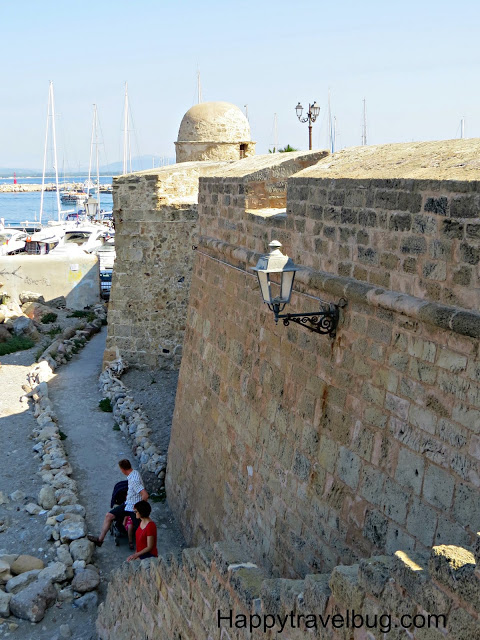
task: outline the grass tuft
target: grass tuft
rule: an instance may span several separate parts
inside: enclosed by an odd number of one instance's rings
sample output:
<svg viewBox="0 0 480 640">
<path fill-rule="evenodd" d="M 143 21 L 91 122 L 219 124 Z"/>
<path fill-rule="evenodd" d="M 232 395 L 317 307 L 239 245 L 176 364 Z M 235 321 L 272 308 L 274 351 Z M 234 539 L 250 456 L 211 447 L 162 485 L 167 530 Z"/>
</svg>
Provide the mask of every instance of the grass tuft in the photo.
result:
<svg viewBox="0 0 480 640">
<path fill-rule="evenodd" d="M 99 407 L 102 411 L 107 412 L 113 412 L 113 408 L 111 402 L 109 398 L 105 398 L 99 401 Z"/>
<path fill-rule="evenodd" d="M 0 343 L 0 356 L 19 351 L 29 349 L 35 345 L 35 342 L 30 338 L 19 336 L 13 336 L 11 339 L 4 343 Z"/>
<path fill-rule="evenodd" d="M 48 324 L 56 321 L 58 316 L 56 313 L 51 312 L 46 314 L 40 320 L 42 324 Z"/>
</svg>

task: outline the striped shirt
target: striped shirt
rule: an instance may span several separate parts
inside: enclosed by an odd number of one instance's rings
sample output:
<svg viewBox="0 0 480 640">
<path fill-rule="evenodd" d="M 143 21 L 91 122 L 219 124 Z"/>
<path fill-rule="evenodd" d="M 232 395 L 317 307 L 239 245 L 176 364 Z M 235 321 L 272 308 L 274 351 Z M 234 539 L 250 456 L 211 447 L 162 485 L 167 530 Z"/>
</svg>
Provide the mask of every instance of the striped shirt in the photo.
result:
<svg viewBox="0 0 480 640">
<path fill-rule="evenodd" d="M 134 470 L 127 476 L 128 490 L 125 505 L 125 511 L 133 511 L 134 505 L 138 502 L 142 500 L 140 491 L 144 490 L 144 486 L 143 481 L 138 471 Z"/>
</svg>

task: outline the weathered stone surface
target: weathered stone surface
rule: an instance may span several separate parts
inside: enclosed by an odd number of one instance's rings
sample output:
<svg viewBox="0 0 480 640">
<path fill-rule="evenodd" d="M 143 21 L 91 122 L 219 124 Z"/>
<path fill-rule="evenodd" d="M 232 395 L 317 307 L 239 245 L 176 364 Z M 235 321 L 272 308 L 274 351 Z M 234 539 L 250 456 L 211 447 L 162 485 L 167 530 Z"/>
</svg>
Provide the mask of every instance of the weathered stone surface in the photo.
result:
<svg viewBox="0 0 480 640">
<path fill-rule="evenodd" d="M 44 562 L 40 559 L 36 557 L 28 555 L 19 555 L 17 559 L 11 564 L 11 571 L 16 575 L 29 571 L 36 569 L 40 570 L 44 568 Z"/>
<path fill-rule="evenodd" d="M 39 504 L 45 509 L 51 509 L 56 503 L 55 492 L 54 488 L 48 485 L 44 485 L 41 489 L 39 493 L 38 500 Z"/>
<path fill-rule="evenodd" d="M 31 515 L 37 515 L 42 511 L 42 507 L 34 503 L 28 503 L 25 507 L 25 511 Z"/>
<path fill-rule="evenodd" d="M 74 561 L 78 560 L 85 561 L 87 564 L 91 561 L 95 547 L 94 543 L 90 541 L 86 538 L 81 538 L 70 543 L 70 548 L 69 546 L 70 553 Z"/>
<path fill-rule="evenodd" d="M 17 617 L 34 622 L 38 622 L 43 619 L 46 610 L 56 599 L 57 592 L 52 583 L 48 580 L 44 581 L 37 580 L 27 587 L 13 596 L 10 601 L 10 607 L 11 613 Z"/>
<path fill-rule="evenodd" d="M 98 596 L 96 592 L 89 592 L 78 598 L 74 600 L 74 606 L 82 610 L 91 611 L 95 611 L 98 604 Z"/>
<path fill-rule="evenodd" d="M 62 562 L 58 561 L 50 564 L 45 568 L 41 571 L 38 577 L 39 580 L 49 580 L 52 582 L 65 582 L 68 578 L 67 565 Z"/>
<path fill-rule="evenodd" d="M 3 591 L 0 590 L 0 616 L 3 617 L 8 617 L 10 614 L 10 602 L 12 595 Z"/>
<path fill-rule="evenodd" d="M 14 594 L 20 591 L 36 580 L 40 572 L 40 569 L 34 569 L 22 573 L 12 578 L 6 583 L 5 588 L 8 593 Z"/>
<path fill-rule="evenodd" d="M 86 534 L 86 526 L 84 520 L 78 521 L 68 519 L 61 523 L 59 527 L 59 533 L 61 542 L 64 543 L 84 537 Z"/>
<path fill-rule="evenodd" d="M 97 572 L 88 568 L 83 569 L 76 570 L 75 576 L 72 582 L 72 586 L 74 590 L 80 593 L 88 592 L 94 590 L 98 585 L 100 580 L 99 576 Z"/>
</svg>

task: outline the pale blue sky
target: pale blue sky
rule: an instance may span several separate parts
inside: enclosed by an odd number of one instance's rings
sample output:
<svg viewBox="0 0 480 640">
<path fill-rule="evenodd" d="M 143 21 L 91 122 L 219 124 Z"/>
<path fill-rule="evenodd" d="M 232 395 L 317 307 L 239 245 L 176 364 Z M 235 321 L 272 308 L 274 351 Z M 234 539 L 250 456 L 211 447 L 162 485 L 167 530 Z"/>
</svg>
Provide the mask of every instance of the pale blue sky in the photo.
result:
<svg viewBox="0 0 480 640">
<path fill-rule="evenodd" d="M 122 157 L 122 120 L 124 81 L 128 82 L 135 129 L 134 153 L 174 156 L 174 142 L 183 113 L 196 102 L 196 71 L 200 68 L 204 100 L 226 100 L 243 108 L 247 103 L 253 138 L 257 143 L 257 153 L 265 153 L 273 142 L 273 120 L 277 112 L 279 144 L 307 148 L 308 128 L 296 121 L 295 103 L 317 100 L 323 110 L 314 128 L 314 147 L 326 147 L 327 96 L 330 87 L 333 114 L 337 117 L 339 147 L 358 145 L 361 141 L 363 97 L 367 106 L 367 140 L 369 144 L 453 138 L 460 136 L 460 119 L 466 117 L 466 137 L 480 136 L 479 40 L 479 0 L 423 0 L 394 3 L 383 0 L 287 2 L 283 0 L 196 1 L 142 0 L 86 0 L 76 3 L 30 0 L 15 3 L 2 0 L 0 8 L 0 45 L 2 69 L 0 89 L 0 166 L 41 167 L 49 80 L 54 80 L 60 158 L 65 157 L 68 169 L 88 163 L 92 106 L 96 102 L 104 139 L 101 163 L 117 161 Z"/>
</svg>

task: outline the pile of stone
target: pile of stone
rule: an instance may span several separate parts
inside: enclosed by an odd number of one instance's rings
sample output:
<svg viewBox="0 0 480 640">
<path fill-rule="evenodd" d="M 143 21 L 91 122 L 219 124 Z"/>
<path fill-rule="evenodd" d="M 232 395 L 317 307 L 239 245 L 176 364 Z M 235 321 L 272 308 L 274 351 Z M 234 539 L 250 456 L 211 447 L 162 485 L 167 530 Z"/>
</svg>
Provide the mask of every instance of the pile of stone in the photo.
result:
<svg viewBox="0 0 480 640">
<path fill-rule="evenodd" d="M 26 393 L 21 400 L 27 403 L 30 398 L 34 403 L 34 413 L 37 423 L 32 435 L 36 443 L 33 447 L 34 454 L 41 462 L 39 471 L 43 484 L 38 496 L 38 504 L 30 503 L 25 506 L 26 511 L 32 515 L 46 515 L 45 537 L 56 546 L 57 560 L 48 566 L 37 566 L 19 571 L 14 564 L 19 558 L 5 554 L 0 557 L 0 584 L 5 585 L 5 595 L 0 594 L 0 605 L 8 616 L 6 607 L 15 616 L 36 622 L 43 618 L 46 608 L 56 600 L 71 601 L 83 608 L 96 604 L 97 594 L 91 592 L 98 586 L 100 579 L 98 571 L 91 561 L 95 545 L 88 540 L 84 508 L 79 501 L 77 485 L 71 476 L 73 471 L 62 443 L 60 426 L 48 393 L 48 383 L 59 364 L 66 362 L 65 355 L 81 347 L 92 334 L 99 331 L 106 316 L 103 304 L 94 309 L 96 318 L 81 329 L 69 329 L 43 353 L 38 363 L 32 366 L 27 377 Z M 51 349 L 56 349 L 57 358 Z"/>
<path fill-rule="evenodd" d="M 0 294 L 0 343 L 8 342 L 14 336 L 19 336 L 28 337 L 34 340 L 39 338 L 39 334 L 36 323 L 24 313 L 18 302 L 9 300 L 8 296 Z"/>
<path fill-rule="evenodd" d="M 160 450 L 149 437 L 152 431 L 148 425 L 148 418 L 140 407 L 128 393 L 127 387 L 120 379 L 121 375 L 127 370 L 127 366 L 120 358 L 109 364 L 100 376 L 99 380 L 101 393 L 111 402 L 115 419 L 121 431 L 127 436 L 135 456 L 143 473 L 150 479 L 149 488 L 156 490 L 161 489 L 164 485 L 167 457 L 161 454 Z"/>
<path fill-rule="evenodd" d="M 97 596 L 91 593 L 99 583 L 99 577 L 97 569 L 92 565 L 73 560 L 67 549 L 62 555 L 63 561 L 52 562 L 46 568 L 43 561 L 35 556 L 0 553 L 0 616 L 7 617 L 11 615 L 33 622 L 38 622 L 43 619 L 47 608 L 56 601 L 71 602 L 75 599 L 76 605 L 82 608 L 88 607 L 93 597 L 96 604 Z"/>
</svg>

